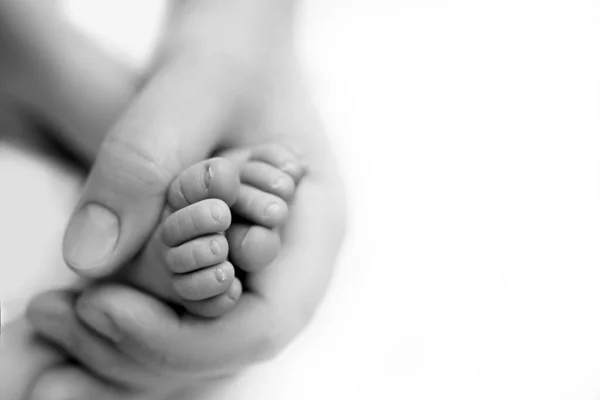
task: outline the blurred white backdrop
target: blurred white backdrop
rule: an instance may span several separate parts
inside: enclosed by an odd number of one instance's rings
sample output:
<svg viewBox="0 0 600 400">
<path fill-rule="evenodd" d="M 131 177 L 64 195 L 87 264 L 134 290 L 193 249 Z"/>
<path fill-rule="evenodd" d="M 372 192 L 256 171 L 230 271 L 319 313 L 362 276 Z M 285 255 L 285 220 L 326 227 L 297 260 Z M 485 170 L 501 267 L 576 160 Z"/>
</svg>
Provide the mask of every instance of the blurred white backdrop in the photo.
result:
<svg viewBox="0 0 600 400">
<path fill-rule="evenodd" d="M 327 127 L 335 143 L 349 188 L 351 228 L 332 289 L 313 325 L 275 362 L 252 370 L 238 384 L 219 395 L 223 399 L 362 399 L 369 398 L 422 400 L 453 399 L 538 399 L 591 400 L 600 398 L 600 206 L 598 187 L 598 145 L 599 119 L 598 6 L 594 1 L 568 0 L 308 0 L 304 9 L 299 44 Z M 0 227 L 0 235 L 27 266 L 43 261 L 30 250 L 39 243 L 52 243 L 52 257 L 60 257 L 56 231 L 68 212 L 64 199 L 50 204 L 62 191 L 51 183 L 47 167 L 39 162 L 11 155 L 2 157 L 0 176 L 8 194 L 17 191 L 25 199 L 43 199 L 48 212 L 40 212 L 38 228 L 13 233 L 22 218 L 9 211 Z M 139 14 L 141 1 L 65 1 L 67 16 L 126 62 L 142 65 L 160 24 L 161 1 L 143 2 L 146 9 L 154 7 L 145 24 Z M 141 26 L 136 39 L 127 36 L 131 19 Z M 2 209 L 16 209 L 9 196 L 1 196 Z M 105 31 L 99 23 L 101 15 L 113 20 Z M 122 13 L 96 11 L 108 7 L 122 7 Z M 65 183 L 61 173 L 51 173 L 56 181 Z"/>
</svg>

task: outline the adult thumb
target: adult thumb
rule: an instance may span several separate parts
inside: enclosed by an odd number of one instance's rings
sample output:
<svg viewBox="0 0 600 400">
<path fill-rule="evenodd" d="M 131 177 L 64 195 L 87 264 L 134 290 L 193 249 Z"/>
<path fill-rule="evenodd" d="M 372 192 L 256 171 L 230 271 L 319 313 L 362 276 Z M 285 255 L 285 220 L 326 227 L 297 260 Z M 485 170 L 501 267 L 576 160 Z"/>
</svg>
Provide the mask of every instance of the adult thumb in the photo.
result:
<svg viewBox="0 0 600 400">
<path fill-rule="evenodd" d="M 110 273 L 119 265 L 133 256 L 147 238 L 158 218 L 163 204 L 165 190 L 171 179 L 170 168 L 153 159 L 154 155 L 144 154 L 143 143 L 127 143 L 120 138 L 112 137 L 105 142 L 83 190 L 81 199 L 70 221 L 64 238 L 63 249 L 65 260 L 69 266 L 82 275 L 89 277 L 99 277 Z"/>
<path fill-rule="evenodd" d="M 179 58 L 173 63 L 158 71 L 134 101 L 129 109 L 108 135 L 99 153 L 83 190 L 81 198 L 66 230 L 63 245 L 64 258 L 68 265 L 83 277 L 95 278 L 107 276 L 136 255 L 148 238 L 162 213 L 167 188 L 176 174 L 192 163 L 204 159 L 214 151 L 231 103 L 229 81 L 215 79 L 214 71 L 205 65 L 200 68 L 194 59 Z"/>
</svg>

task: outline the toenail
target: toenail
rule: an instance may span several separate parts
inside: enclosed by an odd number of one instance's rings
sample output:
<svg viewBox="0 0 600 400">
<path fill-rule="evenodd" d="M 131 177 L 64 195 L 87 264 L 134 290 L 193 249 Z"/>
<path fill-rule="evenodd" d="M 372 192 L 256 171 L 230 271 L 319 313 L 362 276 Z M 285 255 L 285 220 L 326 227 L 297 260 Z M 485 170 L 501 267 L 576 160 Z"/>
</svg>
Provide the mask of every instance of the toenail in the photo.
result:
<svg viewBox="0 0 600 400">
<path fill-rule="evenodd" d="M 282 171 L 289 174 L 294 174 L 294 173 L 297 169 L 295 164 L 291 162 L 285 162 L 281 168 Z"/>
<path fill-rule="evenodd" d="M 285 177 L 280 177 L 277 179 L 270 185 L 272 189 L 278 189 L 282 188 L 286 186 L 287 181 Z"/>
<path fill-rule="evenodd" d="M 224 282 L 227 278 L 227 277 L 225 273 L 222 269 L 218 268 L 214 270 L 215 276 L 218 282 L 220 283 Z"/>
<path fill-rule="evenodd" d="M 208 190 L 210 186 L 210 184 L 213 178 L 213 173 L 212 166 L 208 165 L 202 175 L 202 183 L 205 189 Z"/>
<path fill-rule="evenodd" d="M 219 221 L 222 219 L 223 215 L 222 207 L 219 205 L 215 204 L 211 204 L 210 209 L 210 210 L 212 216 L 215 221 Z"/>
<path fill-rule="evenodd" d="M 280 207 L 279 206 L 277 203 L 270 203 L 265 209 L 263 215 L 266 217 L 271 217 L 275 216 L 278 212 Z"/>
<path fill-rule="evenodd" d="M 302 170 L 305 172 L 308 170 L 309 166 L 308 161 L 306 159 L 302 158 L 300 162 Z"/>
<path fill-rule="evenodd" d="M 236 290 L 235 289 L 235 284 L 231 284 L 233 285 L 227 290 L 226 295 L 232 300 L 237 301 L 239 298 L 239 296 Z"/>
<path fill-rule="evenodd" d="M 220 247 L 217 241 L 216 240 L 212 240 L 209 246 L 209 248 L 212 254 L 216 256 L 220 254 Z"/>
</svg>

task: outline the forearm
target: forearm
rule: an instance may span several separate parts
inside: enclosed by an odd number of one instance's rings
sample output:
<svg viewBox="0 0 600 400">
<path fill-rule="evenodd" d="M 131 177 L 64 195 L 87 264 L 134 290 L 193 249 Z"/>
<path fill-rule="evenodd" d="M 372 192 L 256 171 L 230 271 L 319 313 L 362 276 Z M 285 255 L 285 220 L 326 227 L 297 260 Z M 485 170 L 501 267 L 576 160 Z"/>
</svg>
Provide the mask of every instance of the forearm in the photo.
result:
<svg viewBox="0 0 600 400">
<path fill-rule="evenodd" d="M 52 4 L 30 0 L 0 0 L 0 27 L 5 44 L 0 37 L 0 58 L 10 62 L 6 69 L 11 73 L 1 75 L 9 76 L 11 94 L 54 127 L 65 143 L 83 158 L 91 162 L 97 153 L 107 132 L 133 99 L 140 82 L 138 74 L 105 53 L 97 46 L 90 42 L 65 21 Z M 163 48 L 163 52 L 184 51 L 191 49 L 177 49 L 177 42 L 193 42 L 186 36 L 219 26 L 214 32 L 220 34 L 203 36 L 214 40 L 209 46 L 223 46 L 223 52 L 228 52 L 228 41 L 234 41 L 233 48 L 240 46 L 248 50 L 234 60 L 244 64 L 243 54 L 250 54 L 259 64 L 264 61 L 261 56 L 277 46 L 291 47 L 295 9 L 300 0 L 235 0 L 218 7 L 205 7 L 203 2 L 186 2 L 198 16 L 191 32 L 176 29 L 177 18 L 173 18 L 171 31 Z M 172 15 L 187 15 L 181 9 Z M 270 73 L 269 68 L 261 65 L 264 73 Z M 163 53 L 164 57 L 171 55 Z"/>
<path fill-rule="evenodd" d="M 5 0 L 0 3 L 0 60 L 4 60 L 0 66 L 3 79 L 2 89 L 18 101 L 24 107 L 50 124 L 67 144 L 77 153 L 91 161 L 97 152 L 106 132 L 133 96 L 136 80 L 133 72 L 104 53 L 63 20 L 56 8 L 27 0 L 18 3 Z"/>
</svg>

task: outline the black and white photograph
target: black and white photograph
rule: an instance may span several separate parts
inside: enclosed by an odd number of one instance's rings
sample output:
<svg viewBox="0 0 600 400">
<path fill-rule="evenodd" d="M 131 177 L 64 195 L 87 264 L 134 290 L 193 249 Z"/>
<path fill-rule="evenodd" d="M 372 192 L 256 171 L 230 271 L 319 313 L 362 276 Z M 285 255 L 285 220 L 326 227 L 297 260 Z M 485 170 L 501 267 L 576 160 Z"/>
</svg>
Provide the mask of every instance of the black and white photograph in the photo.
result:
<svg viewBox="0 0 600 400">
<path fill-rule="evenodd" d="M 600 1 L 585 0 L 0 0 L 0 400 L 600 400 Z"/>
</svg>

